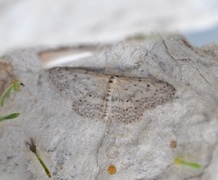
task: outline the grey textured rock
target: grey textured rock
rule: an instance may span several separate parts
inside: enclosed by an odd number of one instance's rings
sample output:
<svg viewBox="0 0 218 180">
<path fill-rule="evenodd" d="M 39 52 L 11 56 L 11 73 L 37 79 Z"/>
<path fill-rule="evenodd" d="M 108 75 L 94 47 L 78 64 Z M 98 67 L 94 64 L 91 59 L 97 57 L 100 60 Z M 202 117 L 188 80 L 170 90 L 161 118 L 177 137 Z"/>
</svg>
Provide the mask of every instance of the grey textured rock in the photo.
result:
<svg viewBox="0 0 218 180">
<path fill-rule="evenodd" d="M 1 179 L 16 179 L 20 180 L 35 179 L 47 179 L 46 175 L 36 158 L 25 145 L 25 141 L 29 141 L 32 136 L 39 152 L 52 174 L 52 179 L 97 179 L 101 180 L 110 179 L 210 179 L 217 179 L 218 153 L 217 148 L 218 114 L 217 110 L 218 98 L 218 49 L 216 45 L 199 48 L 192 47 L 182 36 L 172 36 L 164 39 L 140 43 L 128 42 L 119 43 L 102 49 L 93 56 L 71 64 L 75 68 L 84 67 L 105 74 L 115 74 L 126 76 L 147 78 L 151 76 L 168 83 L 175 87 L 176 91 L 174 99 L 164 104 L 145 110 L 143 114 L 143 119 L 135 123 L 125 124 L 118 121 L 111 121 L 110 125 L 95 117 L 91 118 L 81 116 L 72 109 L 72 98 L 66 98 L 58 91 L 54 87 L 49 78 L 49 70 L 43 70 L 43 66 L 37 55 L 39 50 L 18 50 L 10 53 L 0 62 L 9 62 L 12 66 L 11 73 L 26 86 L 17 94 L 13 102 L 8 98 L 6 107 L 1 109 L 1 113 L 20 112 L 21 114 L 17 119 L 0 123 L 0 165 Z M 201 165 L 201 170 L 182 165 L 177 165 L 173 162 L 179 157 L 190 162 L 195 162 Z M 112 175 L 108 172 L 109 165 L 115 165 L 116 173 Z M 177 145 L 171 146 L 173 140 Z"/>
</svg>

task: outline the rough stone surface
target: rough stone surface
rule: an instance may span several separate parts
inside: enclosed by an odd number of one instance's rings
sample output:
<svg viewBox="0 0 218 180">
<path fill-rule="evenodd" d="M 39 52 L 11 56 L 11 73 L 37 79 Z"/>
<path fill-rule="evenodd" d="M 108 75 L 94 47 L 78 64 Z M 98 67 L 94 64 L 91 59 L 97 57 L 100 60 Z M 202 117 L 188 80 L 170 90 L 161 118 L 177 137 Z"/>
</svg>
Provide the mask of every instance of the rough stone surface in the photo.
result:
<svg viewBox="0 0 218 180">
<path fill-rule="evenodd" d="M 124 42 L 104 47 L 93 56 L 71 64 L 75 68 L 83 67 L 96 72 L 113 74 L 131 77 L 141 77 L 146 78 L 150 76 L 169 83 L 176 88 L 175 96 L 172 100 L 144 111 L 142 119 L 135 123 L 126 124 L 118 121 L 113 121 L 106 123 L 97 117 L 90 118 L 81 116 L 72 109 L 73 98 L 67 98 L 55 89 L 49 77 L 49 71 L 44 69 L 42 62 L 37 54 L 39 50 L 16 50 L 1 58 L 1 62 L 10 63 L 11 67 L 10 72 L 14 78 L 19 80 L 26 86 L 16 93 L 15 98 L 11 97 L 7 99 L 6 106 L 0 109 L 1 114 L 20 112 L 20 116 L 16 119 L 0 122 L 0 172 L 2 180 L 8 180 L 13 179 L 20 180 L 37 179 L 35 180 L 48 179 L 37 159 L 25 144 L 33 138 L 39 153 L 52 174 L 52 179 L 58 180 L 63 179 L 97 179 L 101 180 L 140 179 L 209 179 L 214 180 L 218 179 L 217 169 L 218 165 L 218 147 L 217 143 L 218 123 L 218 80 L 218 47 L 215 45 L 199 48 L 192 47 L 182 36 L 171 36 L 163 39 L 138 43 L 134 42 Z M 195 169 L 188 166 L 174 164 L 176 158 L 181 158 L 187 161 L 195 162 L 201 165 L 202 169 Z M 11 83 L 11 77 L 6 75 L 5 69 L 0 67 L 1 82 Z"/>
</svg>

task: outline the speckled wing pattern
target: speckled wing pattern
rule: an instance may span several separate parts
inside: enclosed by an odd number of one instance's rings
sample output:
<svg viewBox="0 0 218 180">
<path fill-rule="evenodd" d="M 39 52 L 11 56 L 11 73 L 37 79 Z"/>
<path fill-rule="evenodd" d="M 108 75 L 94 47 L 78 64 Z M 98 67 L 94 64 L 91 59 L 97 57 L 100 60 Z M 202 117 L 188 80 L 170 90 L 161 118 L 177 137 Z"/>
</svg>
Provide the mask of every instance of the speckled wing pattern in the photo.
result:
<svg viewBox="0 0 218 180">
<path fill-rule="evenodd" d="M 88 117 L 93 118 L 97 117 L 102 118 L 104 114 L 104 111 L 106 103 L 104 100 L 104 96 L 106 92 L 106 86 L 108 82 L 108 76 L 95 73 L 95 72 L 77 69 L 69 68 L 65 67 L 67 68 L 55 68 L 51 70 L 49 74 L 50 78 L 59 91 L 63 92 L 67 97 L 72 98 L 72 102 L 73 110 L 74 110 L 79 114 L 84 117 Z"/>
<path fill-rule="evenodd" d="M 166 82 L 152 78 L 138 78 L 122 77 L 118 77 L 117 81 L 117 85 L 114 89 L 111 103 L 111 107 L 110 118 L 114 119 L 128 123 L 134 122 L 140 120 L 143 115 L 143 113 L 146 109 L 160 105 L 167 101 L 171 100 L 174 96 L 175 92 L 175 88 L 173 86 Z"/>
<path fill-rule="evenodd" d="M 55 68 L 49 71 L 50 78 L 57 89 L 65 94 L 70 98 L 72 97 L 73 103 L 73 109 L 79 114 L 84 117 L 95 118 L 104 118 L 117 121 L 121 121 L 125 123 L 129 123 L 139 121 L 143 115 L 143 114 L 146 109 L 160 105 L 174 98 L 175 88 L 167 82 L 152 78 L 124 77 L 120 76 L 112 75 L 101 74 L 96 72 L 72 68 Z"/>
</svg>

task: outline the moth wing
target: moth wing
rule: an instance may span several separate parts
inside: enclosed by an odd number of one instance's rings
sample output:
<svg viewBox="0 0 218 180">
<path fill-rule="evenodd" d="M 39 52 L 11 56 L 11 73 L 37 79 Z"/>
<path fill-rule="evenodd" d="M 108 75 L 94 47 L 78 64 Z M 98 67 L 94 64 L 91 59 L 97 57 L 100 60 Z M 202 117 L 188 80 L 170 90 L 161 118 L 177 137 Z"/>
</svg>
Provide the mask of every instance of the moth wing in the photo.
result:
<svg viewBox="0 0 218 180">
<path fill-rule="evenodd" d="M 117 120 L 122 121 L 128 123 L 140 120 L 143 114 L 146 109 L 160 105 L 173 98 L 175 92 L 175 88 L 167 82 L 155 79 L 145 78 L 134 78 L 122 77 L 118 77 L 117 85 L 114 89 L 112 98 L 111 111 L 111 118 Z"/>
<path fill-rule="evenodd" d="M 73 110 L 75 110 L 79 114 L 84 117 L 92 117 L 90 118 L 99 117 L 103 117 L 104 111 L 106 105 L 104 100 L 107 89 L 106 89 L 109 76 L 100 74 L 90 71 L 78 69 L 70 68 L 55 68 L 51 70 L 50 69 L 49 76 L 53 83 L 59 91 L 63 92 L 67 97 L 72 98 L 73 102 Z"/>
</svg>

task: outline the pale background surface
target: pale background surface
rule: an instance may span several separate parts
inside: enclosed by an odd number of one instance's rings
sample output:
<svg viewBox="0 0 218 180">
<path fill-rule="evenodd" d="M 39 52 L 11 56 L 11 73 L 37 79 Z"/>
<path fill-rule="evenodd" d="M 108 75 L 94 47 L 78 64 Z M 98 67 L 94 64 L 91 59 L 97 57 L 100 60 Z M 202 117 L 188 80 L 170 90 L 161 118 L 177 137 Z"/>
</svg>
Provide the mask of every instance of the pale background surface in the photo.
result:
<svg viewBox="0 0 218 180">
<path fill-rule="evenodd" d="M 1 113 L 19 112 L 22 114 L 14 121 L 8 121 L 0 124 L 0 179 L 7 180 L 15 179 L 20 180 L 34 179 L 39 180 L 47 178 L 38 161 L 25 145 L 24 141 L 29 141 L 30 137 L 34 138 L 39 152 L 52 174 L 52 179 L 97 179 L 101 180 L 110 179 L 116 180 L 125 179 L 203 179 L 218 179 L 217 169 L 218 165 L 218 141 L 217 137 L 218 123 L 217 107 L 218 77 L 218 57 L 217 46 L 209 46 L 202 49 L 197 49 L 190 46 L 179 36 L 165 38 L 165 40 L 156 38 L 141 44 L 129 42 L 101 47 L 90 56 L 74 62 L 70 66 L 97 69 L 107 73 L 122 73 L 128 75 L 146 77 L 150 75 L 170 83 L 176 88 L 177 92 L 174 100 L 156 108 L 145 111 L 143 118 L 139 123 L 127 125 L 114 121 L 108 126 L 99 119 L 83 118 L 73 111 L 71 98 L 65 98 L 54 88 L 50 82 L 37 53 L 41 49 L 82 44 L 92 44 L 118 41 L 141 33 L 160 32 L 183 32 L 190 33 L 197 30 L 205 30 L 215 27 L 218 21 L 218 10 L 217 1 L 213 0 L 207 1 L 160 1 L 128 1 L 124 0 L 114 1 L 72 1 L 68 0 L 48 1 L 39 0 L 35 1 L 23 0 L 11 1 L 0 1 L 0 49 L 2 56 L 5 52 L 13 50 L 0 59 L 1 62 L 9 62 L 13 65 L 12 71 L 17 79 L 21 80 L 26 85 L 7 108 L 1 109 Z M 176 157 L 181 157 L 188 161 L 197 162 L 203 167 L 199 170 L 182 166 L 175 166 L 174 161 Z M 118 172 L 114 175 L 109 175 L 107 168 L 112 164 L 116 166 Z M 177 141 L 177 146 L 174 150 L 170 146 L 170 141 Z M 104 136 L 105 129 L 110 130 L 108 136 Z M 24 47 L 27 50 L 16 50 Z M 7 79 L 9 84 L 11 79 Z M 141 66 L 137 69 L 137 65 Z"/>
<path fill-rule="evenodd" d="M 70 45 L 81 43 L 111 42 L 124 39 L 124 38 L 135 35 L 138 33 L 144 33 L 183 32 L 188 33 L 195 30 L 202 30 L 214 27 L 218 21 L 218 4 L 216 0 L 178 0 L 180 1 L 164 0 L 147 1 L 143 0 L 119 0 L 113 1 L 95 0 L 91 1 L 81 0 L 80 1 L 72 0 L 22 0 L 17 1 L 13 0 L 0 0 L 0 52 L 14 48 L 27 47 L 35 47 L 41 45 L 45 46 L 47 45 L 51 46 Z"/>
</svg>

